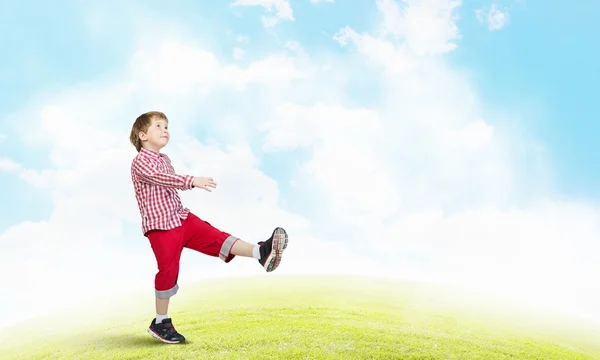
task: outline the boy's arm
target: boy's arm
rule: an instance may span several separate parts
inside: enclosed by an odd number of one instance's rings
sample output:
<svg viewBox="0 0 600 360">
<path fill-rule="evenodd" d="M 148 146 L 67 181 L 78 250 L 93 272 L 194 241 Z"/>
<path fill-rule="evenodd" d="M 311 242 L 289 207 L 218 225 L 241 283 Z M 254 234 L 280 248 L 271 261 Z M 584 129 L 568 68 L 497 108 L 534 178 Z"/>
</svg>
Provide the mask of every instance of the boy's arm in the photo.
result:
<svg viewBox="0 0 600 360">
<path fill-rule="evenodd" d="M 166 173 L 159 170 L 157 165 L 155 162 L 139 160 L 139 159 L 133 163 L 133 167 L 136 174 L 142 182 L 144 182 L 156 185 L 184 190 L 192 189 L 194 180 L 195 177 L 190 175 L 183 175 Z"/>
</svg>

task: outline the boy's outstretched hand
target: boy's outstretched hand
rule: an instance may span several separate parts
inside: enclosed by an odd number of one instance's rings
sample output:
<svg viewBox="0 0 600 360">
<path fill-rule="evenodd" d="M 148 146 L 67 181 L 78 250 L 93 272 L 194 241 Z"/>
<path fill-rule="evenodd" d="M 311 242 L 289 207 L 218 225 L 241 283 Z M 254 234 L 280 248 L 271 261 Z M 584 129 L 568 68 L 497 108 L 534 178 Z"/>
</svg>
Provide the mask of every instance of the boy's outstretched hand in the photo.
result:
<svg viewBox="0 0 600 360">
<path fill-rule="evenodd" d="M 201 188 L 207 191 L 211 192 L 210 188 L 216 188 L 216 183 L 215 183 L 213 178 L 211 177 L 195 177 L 193 181 L 193 186 L 197 188 Z"/>
</svg>

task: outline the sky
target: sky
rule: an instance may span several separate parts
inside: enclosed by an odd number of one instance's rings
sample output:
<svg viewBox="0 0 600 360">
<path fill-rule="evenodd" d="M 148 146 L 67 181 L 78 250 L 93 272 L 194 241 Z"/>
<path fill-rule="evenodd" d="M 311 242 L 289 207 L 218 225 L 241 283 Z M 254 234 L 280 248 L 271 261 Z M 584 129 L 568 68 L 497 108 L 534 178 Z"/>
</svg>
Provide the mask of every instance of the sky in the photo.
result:
<svg viewBox="0 0 600 360">
<path fill-rule="evenodd" d="M 199 190 L 180 192 L 184 205 L 215 226 L 253 243 L 267 238 L 275 226 L 286 227 L 291 240 L 278 274 L 354 274 L 391 277 L 459 286 L 600 322 L 599 246 L 600 230 L 599 144 L 595 138 L 600 129 L 597 85 L 600 81 L 597 15 L 600 5 L 591 1 L 578 4 L 525 0 L 379 0 L 355 2 L 328 0 L 270 0 L 178 1 L 167 3 L 156 1 L 61 1 L 33 6 L 15 1 L 0 2 L 0 106 L 0 270 L 5 276 L 0 304 L 3 327 L 38 316 L 64 311 L 96 298 L 114 302 L 135 291 L 145 291 L 152 300 L 156 263 L 147 239 L 143 238 L 129 170 L 136 153 L 127 136 L 137 115 L 155 109 L 168 114 L 172 141 L 165 149 L 178 173 L 214 177 L 219 188 L 210 194 Z M 237 258 L 230 264 L 189 251 L 182 253 L 181 285 L 205 278 L 266 275 L 254 259 Z"/>
</svg>

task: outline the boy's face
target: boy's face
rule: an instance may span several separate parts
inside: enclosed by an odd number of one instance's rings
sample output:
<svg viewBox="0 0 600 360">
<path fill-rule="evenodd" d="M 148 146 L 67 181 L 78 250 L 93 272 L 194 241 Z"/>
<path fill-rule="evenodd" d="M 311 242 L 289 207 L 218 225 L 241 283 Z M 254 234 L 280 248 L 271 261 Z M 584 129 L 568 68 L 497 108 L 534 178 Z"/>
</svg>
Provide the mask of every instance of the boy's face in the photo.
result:
<svg viewBox="0 0 600 360">
<path fill-rule="evenodd" d="M 139 136 L 142 141 L 143 147 L 147 148 L 151 150 L 158 151 L 168 144 L 169 139 L 168 124 L 166 120 L 162 119 L 153 119 L 151 124 L 146 132 L 140 132 Z"/>
</svg>

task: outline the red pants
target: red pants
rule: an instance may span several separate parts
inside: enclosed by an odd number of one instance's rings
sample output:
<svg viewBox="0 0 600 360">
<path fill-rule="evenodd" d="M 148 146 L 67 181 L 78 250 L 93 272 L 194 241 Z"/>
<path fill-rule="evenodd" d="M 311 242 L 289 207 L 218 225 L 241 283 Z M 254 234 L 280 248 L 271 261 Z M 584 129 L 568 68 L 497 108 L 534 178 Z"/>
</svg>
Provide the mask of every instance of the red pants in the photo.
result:
<svg viewBox="0 0 600 360">
<path fill-rule="evenodd" d="M 155 255 L 158 267 L 158 272 L 155 277 L 155 286 L 156 296 L 160 298 L 169 298 L 177 293 L 179 287 L 177 283 L 179 271 L 180 256 L 183 248 L 189 248 L 211 256 L 218 257 L 226 263 L 230 262 L 235 256 L 229 253 L 238 238 L 215 228 L 207 222 L 190 213 L 186 219 L 182 221 L 182 226 L 169 230 L 153 230 L 147 233 L 152 249 Z"/>
</svg>

